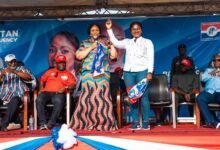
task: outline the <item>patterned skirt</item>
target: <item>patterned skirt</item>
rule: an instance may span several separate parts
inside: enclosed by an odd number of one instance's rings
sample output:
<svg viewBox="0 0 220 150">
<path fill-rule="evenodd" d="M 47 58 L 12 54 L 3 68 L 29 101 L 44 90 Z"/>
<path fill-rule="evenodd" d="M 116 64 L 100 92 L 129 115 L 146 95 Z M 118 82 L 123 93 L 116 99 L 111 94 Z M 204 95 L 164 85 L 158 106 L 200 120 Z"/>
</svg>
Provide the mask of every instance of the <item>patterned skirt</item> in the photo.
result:
<svg viewBox="0 0 220 150">
<path fill-rule="evenodd" d="M 76 108 L 72 117 L 70 125 L 71 125 L 73 129 L 97 130 L 102 131 L 106 131 L 115 130 L 115 119 L 113 113 L 113 106 L 112 101 L 109 90 L 109 81 L 110 73 L 106 73 L 102 76 L 97 78 L 93 78 L 91 72 L 92 71 L 84 71 L 82 74 L 82 91 L 78 102 L 76 106 Z"/>
</svg>

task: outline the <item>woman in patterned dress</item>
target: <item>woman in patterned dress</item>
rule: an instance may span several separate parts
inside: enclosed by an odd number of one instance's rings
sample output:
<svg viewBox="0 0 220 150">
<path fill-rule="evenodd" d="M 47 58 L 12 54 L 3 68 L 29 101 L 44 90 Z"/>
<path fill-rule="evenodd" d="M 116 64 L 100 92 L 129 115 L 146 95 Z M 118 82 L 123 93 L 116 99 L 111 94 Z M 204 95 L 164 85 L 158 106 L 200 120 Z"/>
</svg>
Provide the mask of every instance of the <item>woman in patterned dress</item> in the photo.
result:
<svg viewBox="0 0 220 150">
<path fill-rule="evenodd" d="M 91 38 L 89 40 L 83 41 L 79 49 L 76 53 L 76 58 L 83 61 L 82 70 L 82 91 L 77 105 L 71 120 L 70 126 L 74 129 L 96 130 L 103 131 L 115 130 L 115 119 L 113 113 L 113 109 L 112 100 L 110 96 L 109 86 L 110 70 L 109 63 L 109 59 L 114 59 L 117 57 L 117 53 L 113 45 L 110 45 L 107 39 L 100 36 L 101 31 L 99 24 L 93 24 L 88 27 L 88 32 Z"/>
</svg>

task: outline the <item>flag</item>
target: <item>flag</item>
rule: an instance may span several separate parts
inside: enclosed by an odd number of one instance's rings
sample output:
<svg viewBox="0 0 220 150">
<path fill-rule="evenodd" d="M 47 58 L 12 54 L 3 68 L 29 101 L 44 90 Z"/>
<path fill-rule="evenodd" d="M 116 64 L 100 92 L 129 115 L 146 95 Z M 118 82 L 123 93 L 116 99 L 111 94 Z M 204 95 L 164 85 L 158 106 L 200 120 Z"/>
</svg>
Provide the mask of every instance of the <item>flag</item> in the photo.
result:
<svg viewBox="0 0 220 150">
<path fill-rule="evenodd" d="M 145 78 L 143 79 L 138 83 L 132 87 L 128 93 L 128 97 L 131 99 L 136 100 L 140 98 L 144 93 L 147 88 L 147 79 Z M 135 101 L 131 101 L 129 102 L 133 102 Z"/>
<path fill-rule="evenodd" d="M 201 23 L 201 41 L 206 41 L 219 40 L 220 38 L 220 22 L 208 22 L 206 23 Z"/>
</svg>

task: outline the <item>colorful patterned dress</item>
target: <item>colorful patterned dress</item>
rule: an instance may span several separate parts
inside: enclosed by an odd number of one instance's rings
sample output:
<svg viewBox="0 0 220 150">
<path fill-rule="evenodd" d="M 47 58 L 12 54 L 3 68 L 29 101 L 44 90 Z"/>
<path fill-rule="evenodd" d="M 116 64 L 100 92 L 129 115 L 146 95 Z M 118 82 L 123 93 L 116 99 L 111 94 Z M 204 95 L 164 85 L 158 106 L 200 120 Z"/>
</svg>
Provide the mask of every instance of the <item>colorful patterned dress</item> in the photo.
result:
<svg viewBox="0 0 220 150">
<path fill-rule="evenodd" d="M 79 100 L 71 120 L 71 126 L 75 129 L 96 130 L 105 131 L 114 130 L 115 128 L 115 119 L 113 113 L 113 109 L 112 100 L 110 96 L 109 85 L 110 72 L 109 61 L 109 51 L 107 47 L 105 47 L 103 51 L 107 54 L 103 61 L 104 73 L 103 75 L 97 77 L 93 77 L 92 70 L 91 70 L 93 63 L 93 62 L 95 55 L 95 50 L 91 51 L 88 55 L 83 61 L 82 70 L 82 92 L 80 96 Z M 88 41 L 84 41 L 80 49 L 78 50 L 81 50 L 85 48 L 85 47 L 89 47 L 92 43 Z"/>
</svg>

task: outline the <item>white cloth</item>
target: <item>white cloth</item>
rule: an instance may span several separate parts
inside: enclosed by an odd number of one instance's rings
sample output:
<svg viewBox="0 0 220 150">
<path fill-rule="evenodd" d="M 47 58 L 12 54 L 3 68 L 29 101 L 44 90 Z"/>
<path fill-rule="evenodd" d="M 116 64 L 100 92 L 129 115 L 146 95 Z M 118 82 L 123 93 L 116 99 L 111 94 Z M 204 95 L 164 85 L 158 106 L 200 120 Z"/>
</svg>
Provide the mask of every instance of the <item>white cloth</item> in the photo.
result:
<svg viewBox="0 0 220 150">
<path fill-rule="evenodd" d="M 125 49 L 126 51 L 124 69 L 124 71 L 136 72 L 143 71 L 147 69 L 149 70 L 147 71 L 153 73 L 154 57 L 154 47 L 152 41 L 149 39 L 145 39 L 147 38 L 139 37 L 135 42 L 135 39 L 126 39 L 119 41 L 116 38 L 112 30 L 112 29 L 106 31 L 109 33 L 110 40 L 116 48 Z"/>
</svg>

